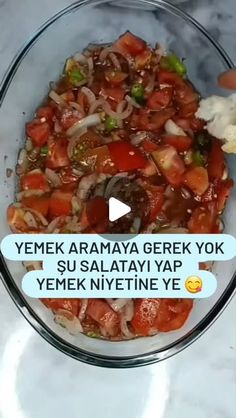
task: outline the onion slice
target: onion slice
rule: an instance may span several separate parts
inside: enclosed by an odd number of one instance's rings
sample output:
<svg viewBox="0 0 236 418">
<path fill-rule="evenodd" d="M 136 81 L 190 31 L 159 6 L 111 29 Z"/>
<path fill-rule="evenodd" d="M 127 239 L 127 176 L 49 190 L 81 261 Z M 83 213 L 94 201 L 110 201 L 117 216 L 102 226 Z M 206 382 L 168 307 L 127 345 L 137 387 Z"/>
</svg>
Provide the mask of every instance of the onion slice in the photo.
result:
<svg viewBox="0 0 236 418">
<path fill-rule="evenodd" d="M 66 104 L 63 98 L 57 93 L 53 90 L 51 90 L 49 94 L 49 96 L 56 104 L 60 105 L 64 105 Z"/>
<path fill-rule="evenodd" d="M 90 105 L 96 100 L 96 97 L 92 91 L 93 90 L 91 90 L 87 87 L 83 86 L 85 87 L 82 87 L 81 92 L 86 96 L 88 100 Z"/>
<path fill-rule="evenodd" d="M 186 135 L 185 131 L 176 124 L 173 120 L 169 119 L 165 124 L 165 130 L 167 134 L 179 136 L 186 136 Z"/>
<path fill-rule="evenodd" d="M 133 110 L 133 106 L 129 102 L 125 110 L 122 112 L 121 113 L 115 112 L 111 109 L 111 107 L 109 103 L 105 101 L 103 105 L 103 108 L 105 112 L 108 115 L 118 120 L 120 119 L 122 120 L 128 118 L 131 114 Z"/>
<path fill-rule="evenodd" d="M 89 115 L 75 123 L 75 124 L 66 131 L 66 135 L 70 137 L 78 133 L 84 128 L 86 128 L 98 125 L 101 121 L 100 116 L 98 113 L 94 113 L 96 114 Z"/>
</svg>

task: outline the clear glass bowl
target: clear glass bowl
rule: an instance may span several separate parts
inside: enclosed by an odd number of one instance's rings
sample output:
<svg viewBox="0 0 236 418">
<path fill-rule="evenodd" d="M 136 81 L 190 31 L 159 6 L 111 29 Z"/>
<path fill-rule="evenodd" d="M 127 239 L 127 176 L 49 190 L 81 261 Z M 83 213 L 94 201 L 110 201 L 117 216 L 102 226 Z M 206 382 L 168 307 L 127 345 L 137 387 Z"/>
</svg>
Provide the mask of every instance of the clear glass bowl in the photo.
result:
<svg viewBox="0 0 236 418">
<path fill-rule="evenodd" d="M 116 7 L 112 6 L 111 1 L 95 0 L 83 0 L 66 8 L 46 22 L 28 41 L 12 63 L 1 85 L 0 94 L 0 118 L 1 150 L 4 160 L 0 167 L 1 189 L 1 212 L 0 227 L 1 239 L 9 233 L 5 215 L 7 207 L 15 198 L 16 176 L 6 177 L 6 168 L 15 168 L 18 151 L 23 142 L 25 122 L 32 118 L 34 111 L 47 92 L 49 81 L 57 79 L 62 70 L 66 57 L 82 50 L 88 43 L 111 42 L 128 29 L 153 44 L 157 41 L 167 46 L 186 59 L 190 78 L 203 96 L 219 92 L 216 81 L 218 74 L 232 66 L 232 62 L 225 52 L 197 22 L 173 6 L 163 1 L 129 1 L 132 7 L 119 7 L 120 0 L 114 1 Z M 52 314 L 38 300 L 27 298 L 21 291 L 21 280 L 25 270 L 20 263 L 6 261 L 1 258 L 0 263 L 3 282 L 20 311 L 36 330 L 49 342 L 63 352 L 81 361 L 100 366 L 124 368 L 145 365 L 164 359 L 175 354 L 190 344 L 209 327 L 229 301 L 234 291 L 236 283 L 235 273 L 236 261 L 216 263 L 215 272 L 218 278 L 218 289 L 210 299 L 197 300 L 190 317 L 185 326 L 178 331 L 129 341 L 117 342 L 110 342 L 94 339 L 81 335 L 74 337 L 54 322 Z M 226 232 L 236 236 L 235 193 L 231 196 L 225 215 L 225 224 Z M 231 175 L 236 178 L 236 167 L 229 161 L 231 168 Z"/>
</svg>

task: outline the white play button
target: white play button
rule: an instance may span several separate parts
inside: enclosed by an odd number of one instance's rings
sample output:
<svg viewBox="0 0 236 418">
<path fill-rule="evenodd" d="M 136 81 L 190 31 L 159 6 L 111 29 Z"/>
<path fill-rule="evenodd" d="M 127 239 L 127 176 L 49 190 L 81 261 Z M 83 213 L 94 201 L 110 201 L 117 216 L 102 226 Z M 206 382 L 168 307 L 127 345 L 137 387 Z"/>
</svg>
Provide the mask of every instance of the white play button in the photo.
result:
<svg viewBox="0 0 236 418">
<path fill-rule="evenodd" d="M 109 221 L 112 222 L 113 222 L 119 219 L 132 211 L 130 207 L 119 200 L 115 198 L 111 197 L 109 200 Z"/>
</svg>

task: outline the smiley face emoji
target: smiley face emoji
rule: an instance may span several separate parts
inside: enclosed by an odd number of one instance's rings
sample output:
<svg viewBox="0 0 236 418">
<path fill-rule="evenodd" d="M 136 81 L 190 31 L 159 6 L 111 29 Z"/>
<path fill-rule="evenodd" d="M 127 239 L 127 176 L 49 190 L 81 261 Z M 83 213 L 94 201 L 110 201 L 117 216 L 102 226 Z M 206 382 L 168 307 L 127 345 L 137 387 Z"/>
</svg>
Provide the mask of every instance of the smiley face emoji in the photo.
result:
<svg viewBox="0 0 236 418">
<path fill-rule="evenodd" d="M 191 276 L 187 278 L 185 282 L 185 288 L 186 288 L 188 292 L 193 293 L 191 294 L 197 293 L 202 291 L 202 285 L 203 287 L 202 279 L 197 276 Z"/>
</svg>

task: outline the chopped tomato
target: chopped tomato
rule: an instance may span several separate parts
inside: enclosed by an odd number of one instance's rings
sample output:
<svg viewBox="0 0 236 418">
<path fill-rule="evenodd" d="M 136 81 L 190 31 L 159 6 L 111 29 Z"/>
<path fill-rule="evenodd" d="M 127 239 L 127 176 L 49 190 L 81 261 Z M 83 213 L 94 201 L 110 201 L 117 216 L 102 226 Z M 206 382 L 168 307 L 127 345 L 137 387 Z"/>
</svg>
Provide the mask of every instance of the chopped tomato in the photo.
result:
<svg viewBox="0 0 236 418">
<path fill-rule="evenodd" d="M 190 136 L 186 136 L 180 135 L 179 136 L 175 135 L 165 135 L 162 139 L 163 143 L 165 144 L 172 145 L 178 152 L 182 152 L 186 151 L 190 148 L 191 148 L 193 141 L 191 137 Z"/>
<path fill-rule="evenodd" d="M 221 181 L 220 181 L 217 186 L 216 192 L 217 198 L 217 207 L 218 211 L 222 211 L 225 207 L 227 200 L 230 194 L 232 187 L 233 189 L 234 184 L 233 180 L 229 179 Z"/>
<path fill-rule="evenodd" d="M 108 144 L 108 148 L 112 159 L 114 161 L 115 165 L 120 172 L 125 171 L 130 171 L 144 168 L 147 162 L 146 158 L 143 155 L 140 150 L 129 143 L 124 141 L 117 141 Z"/>
<path fill-rule="evenodd" d="M 112 85 L 120 85 L 128 76 L 128 74 L 121 71 L 107 70 L 105 73 L 105 77 L 106 81 Z"/>
<path fill-rule="evenodd" d="M 150 177 L 155 175 L 156 173 L 157 175 L 157 167 L 153 160 L 149 159 L 148 158 L 146 165 L 143 169 L 140 170 L 142 175 L 145 177 Z"/>
<path fill-rule="evenodd" d="M 191 130 L 191 123 L 190 119 L 185 118 L 181 117 L 180 117 L 177 115 L 173 117 L 174 122 L 181 128 L 185 131 L 188 132 Z"/>
<path fill-rule="evenodd" d="M 196 194 L 200 195 L 204 194 L 207 190 L 209 185 L 208 173 L 206 169 L 202 167 L 193 167 L 188 170 L 185 174 L 185 182 L 190 189 Z"/>
<path fill-rule="evenodd" d="M 157 331 L 156 324 L 156 320 L 158 313 L 160 303 L 160 299 L 134 299 L 134 314 L 132 319 L 131 324 L 134 329 L 135 333 L 139 335 L 146 336 L 150 335 L 153 332 Z"/>
<path fill-rule="evenodd" d="M 28 190 L 33 189 L 38 190 L 38 189 L 42 190 L 46 192 L 50 190 L 49 187 L 46 176 L 40 171 L 42 170 L 34 170 L 30 172 L 29 172 L 22 177 L 21 180 L 21 186 L 23 190 Z"/>
<path fill-rule="evenodd" d="M 39 233 L 43 232 L 43 227 L 38 217 L 34 215 L 34 217 L 37 222 L 37 227 L 29 227 L 28 223 L 26 222 L 24 217 L 25 217 L 26 212 L 24 208 L 20 208 L 13 206 L 15 205 L 10 205 L 7 210 L 7 221 L 12 232 L 17 233 Z"/>
<path fill-rule="evenodd" d="M 181 107 L 178 113 L 180 117 L 186 117 L 188 118 L 192 116 L 197 112 L 198 108 L 198 102 L 195 100 L 191 102 L 182 106 Z"/>
<path fill-rule="evenodd" d="M 221 179 L 225 168 L 225 164 L 224 153 L 221 147 L 222 145 L 220 141 L 219 140 L 213 139 L 211 149 L 208 160 L 208 170 L 209 178 L 212 180 L 217 179 Z"/>
<path fill-rule="evenodd" d="M 173 146 L 167 145 L 162 145 L 158 149 L 151 154 L 155 162 L 162 173 L 166 178 L 171 185 L 178 187 L 183 183 L 183 177 L 185 170 L 184 162 L 183 161 L 178 154 L 176 150 Z"/>
<path fill-rule="evenodd" d="M 103 223 L 106 219 L 108 223 L 108 206 L 105 199 L 103 197 L 97 196 L 87 201 L 85 211 L 86 209 L 86 214 L 89 226 L 94 228 L 102 223 Z"/>
<path fill-rule="evenodd" d="M 85 165 L 94 169 L 97 173 L 101 173 L 113 175 L 117 173 L 117 170 L 114 162 L 112 161 L 110 152 L 107 145 L 103 145 L 103 146 L 98 147 L 88 151 L 84 160 Z"/>
<path fill-rule="evenodd" d="M 149 200 L 148 204 L 149 208 L 149 222 L 151 222 L 155 221 L 157 216 L 158 216 L 161 211 L 162 207 L 164 203 L 164 189 L 162 186 L 158 186 L 149 184 L 145 186 L 145 190 L 147 194 Z"/>
<path fill-rule="evenodd" d="M 47 307 L 51 309 L 56 312 L 59 310 L 63 310 L 67 311 L 71 313 L 75 316 L 78 316 L 79 312 L 79 308 L 81 303 L 79 299 L 59 299 L 45 298 L 41 299 L 41 300 L 44 304 Z"/>
<path fill-rule="evenodd" d="M 193 301 L 188 299 L 136 299 L 134 302 L 134 315 L 131 323 L 136 334 L 143 336 L 148 336 L 157 331 L 164 332 L 172 331 L 181 328 L 184 324 L 188 317 L 193 305 Z"/>
<path fill-rule="evenodd" d="M 160 110 L 169 106 L 172 99 L 172 96 L 173 92 L 172 88 L 167 87 L 160 90 L 161 91 L 156 91 L 154 92 L 149 96 L 147 104 L 148 108 L 152 109 L 153 110 Z"/>
<path fill-rule="evenodd" d="M 42 106 L 44 107 L 40 107 L 37 111 L 36 114 L 38 118 L 45 118 L 47 120 L 51 121 L 54 115 L 54 108 L 51 106 Z"/>
<path fill-rule="evenodd" d="M 147 152 L 150 153 L 158 149 L 158 145 L 151 141 L 152 140 L 145 139 L 142 143 L 142 147 L 146 153 Z"/>
<path fill-rule="evenodd" d="M 168 108 L 155 112 L 149 112 L 151 111 L 145 109 L 141 109 L 138 115 L 134 115 L 132 118 L 132 126 L 133 126 L 137 129 L 151 131 L 157 131 L 161 129 L 164 125 L 168 119 L 172 118 L 175 114 L 175 109 L 173 108 Z"/>
<path fill-rule="evenodd" d="M 86 111 L 89 106 L 88 100 L 87 96 L 82 92 L 80 90 L 77 97 L 77 101 L 80 106 L 81 106 L 84 111 Z"/>
<path fill-rule="evenodd" d="M 94 320 L 111 336 L 115 336 L 118 334 L 119 330 L 119 325 L 120 321 L 119 314 L 113 311 L 111 307 L 108 304 L 108 303 L 103 300 L 99 299 L 89 299 L 88 305 L 86 313 L 89 316 Z"/>
<path fill-rule="evenodd" d="M 70 161 L 67 153 L 68 141 L 66 138 L 62 137 L 58 138 L 56 138 L 50 141 L 48 145 L 49 150 L 48 151 L 48 155 L 46 161 L 46 165 L 47 167 L 52 169 L 66 166 L 70 164 Z"/>
<path fill-rule="evenodd" d="M 117 50 L 126 55 L 136 56 L 143 52 L 145 50 L 146 46 L 146 42 L 132 34 L 132 33 L 128 31 L 123 35 L 116 41 L 114 45 Z"/>
<path fill-rule="evenodd" d="M 182 327 L 186 321 L 188 317 L 193 306 L 193 300 L 189 299 L 161 299 L 160 302 L 158 313 L 156 320 L 156 327 L 159 332 L 168 332 L 176 330 Z"/>
<path fill-rule="evenodd" d="M 56 192 L 53 192 L 50 198 L 49 205 L 49 214 L 51 218 L 53 218 L 64 215 L 70 215 L 72 211 L 72 206 L 71 202 L 73 194 L 68 192 L 54 191 Z"/>
<path fill-rule="evenodd" d="M 204 129 L 205 123 L 203 120 L 198 119 L 194 117 L 193 116 L 190 120 L 190 122 L 191 128 L 194 133 L 196 133 L 200 132 Z"/>
<path fill-rule="evenodd" d="M 78 110 L 65 107 L 61 110 L 57 112 L 57 117 L 59 121 L 59 123 L 63 130 L 66 130 L 73 126 L 73 125 L 81 119 L 83 118 L 83 116 L 82 112 L 78 111 Z"/>
<path fill-rule="evenodd" d="M 172 86 L 175 85 L 182 85 L 183 83 L 183 79 L 175 72 L 170 71 L 162 69 L 160 69 L 158 73 L 158 80 L 160 85 L 163 84 L 167 84 Z"/>
<path fill-rule="evenodd" d="M 152 58 L 152 52 L 150 48 L 146 48 L 146 49 L 135 57 L 135 68 L 138 69 L 142 69 L 149 65 Z"/>
<path fill-rule="evenodd" d="M 72 90 L 69 90 L 67 91 L 61 95 L 61 99 L 62 98 L 67 102 L 71 102 L 75 101 L 75 96 Z"/>
<path fill-rule="evenodd" d="M 101 91 L 101 93 L 106 99 L 107 97 L 109 98 L 115 102 L 117 103 L 121 102 L 124 98 L 125 94 L 125 92 L 122 88 L 118 87 L 104 86 Z"/>
<path fill-rule="evenodd" d="M 39 212 L 44 216 L 46 217 L 48 213 L 49 205 L 49 198 L 46 196 L 31 196 L 29 197 L 23 197 L 21 202 L 24 207 L 29 208 L 30 208 Z"/>
<path fill-rule="evenodd" d="M 62 181 L 64 184 L 68 184 L 76 182 L 78 182 L 79 178 L 78 175 L 73 172 L 73 167 L 69 166 L 67 167 L 65 167 L 60 170 L 60 177 Z M 81 176 L 82 178 L 82 175 Z"/>
<path fill-rule="evenodd" d="M 31 139 L 34 145 L 41 147 L 46 144 L 49 138 L 50 133 L 51 129 L 50 124 L 47 122 L 41 122 L 40 119 L 34 119 L 33 121 L 26 124 L 26 132 L 27 136 Z"/>
<path fill-rule="evenodd" d="M 212 233 L 212 231 L 214 227 L 216 219 L 216 208 L 214 203 L 212 203 L 207 206 L 201 206 L 196 208 L 192 214 L 190 219 L 188 223 L 188 227 L 191 233 L 201 234 L 202 233 L 209 234 L 207 233 Z"/>
<path fill-rule="evenodd" d="M 183 79 L 181 84 L 180 82 L 177 87 L 176 85 L 175 92 L 175 100 L 180 106 L 187 105 L 191 104 L 192 102 L 197 101 L 199 96 L 198 95 L 190 83 L 186 81 L 184 83 Z"/>
</svg>

